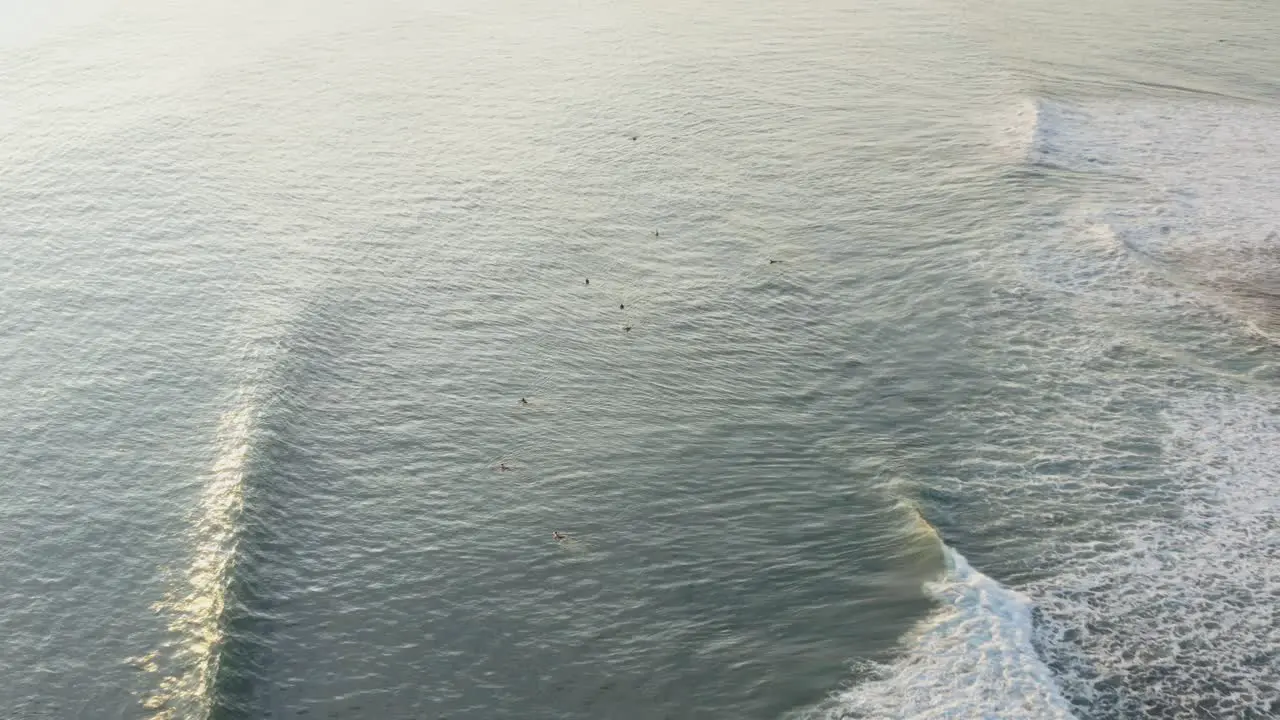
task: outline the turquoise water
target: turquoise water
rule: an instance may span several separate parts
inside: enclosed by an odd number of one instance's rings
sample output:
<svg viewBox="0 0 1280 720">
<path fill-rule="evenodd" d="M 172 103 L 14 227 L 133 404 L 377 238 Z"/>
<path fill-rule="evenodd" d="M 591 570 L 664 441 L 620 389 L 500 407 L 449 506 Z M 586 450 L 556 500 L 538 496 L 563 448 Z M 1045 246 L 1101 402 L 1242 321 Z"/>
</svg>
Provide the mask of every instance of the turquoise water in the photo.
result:
<svg viewBox="0 0 1280 720">
<path fill-rule="evenodd" d="M 0 4 L 0 239 L 0 404 L 0 703 L 19 718 L 1262 718 L 1280 715 L 1277 357 L 1276 181 L 1280 179 L 1275 37 L 1280 12 L 1262 3 L 966 3 L 958 2 L 555 5 L 545 2 L 124 4 L 68 1 L 41 12 Z"/>
</svg>

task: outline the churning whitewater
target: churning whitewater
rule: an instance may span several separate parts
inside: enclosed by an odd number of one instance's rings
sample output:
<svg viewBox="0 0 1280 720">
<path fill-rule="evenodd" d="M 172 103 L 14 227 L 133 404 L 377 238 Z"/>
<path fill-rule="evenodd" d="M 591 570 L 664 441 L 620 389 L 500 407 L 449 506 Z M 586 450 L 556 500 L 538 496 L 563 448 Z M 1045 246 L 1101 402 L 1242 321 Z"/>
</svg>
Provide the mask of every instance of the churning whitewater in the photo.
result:
<svg viewBox="0 0 1280 720">
<path fill-rule="evenodd" d="M 1150 342 L 1137 332 L 1126 337 L 1082 327 L 1079 336 L 1046 337 L 1044 364 L 1097 379 L 1098 387 L 1083 392 L 1080 404 L 1047 426 L 1021 430 L 1004 416 L 992 434 L 1031 432 L 1039 448 L 1025 461 L 987 459 L 978 447 L 970 462 L 989 470 L 958 481 L 957 490 L 997 505 L 1013 526 L 1030 527 L 1086 507 L 1099 518 L 1035 554 L 1028 580 L 1010 589 L 975 570 L 952 548 L 942 577 L 924 587 L 940 607 L 903 639 L 901 659 L 860 669 L 855 686 L 834 696 L 817 714 L 832 718 L 960 717 L 1058 718 L 1266 718 L 1280 711 L 1280 634 L 1273 609 L 1280 582 L 1280 547 L 1275 532 L 1280 515 L 1280 417 L 1263 395 L 1271 374 L 1240 390 L 1187 390 L 1188 372 L 1129 379 L 1115 373 L 1114 359 Z M 1072 182 L 1076 197 L 1055 198 L 1035 224 L 1035 235 L 1056 240 L 1021 252 L 1023 271 L 1010 298 L 1062 298 L 1085 323 L 1105 324 L 1114 314 L 1195 313 L 1271 342 L 1280 307 L 1272 292 L 1280 275 L 1274 252 L 1276 202 L 1267 188 L 1280 182 L 1280 152 L 1275 111 L 1251 105 L 1194 100 L 1069 104 L 1058 100 L 1027 103 L 1017 126 L 1027 166 L 1048 178 L 1066 172 L 1096 179 L 1098 189 Z M 1147 428 L 1115 415 L 1129 396 L 1153 392 Z M 1125 466 L 1149 467 L 1149 481 L 1129 476 Z M 1143 457 L 1142 444 L 1158 451 L 1153 464 Z M 1226 375 L 1211 366 L 1200 371 L 1215 379 Z M 1038 468 L 1076 469 L 1067 475 Z"/>
</svg>

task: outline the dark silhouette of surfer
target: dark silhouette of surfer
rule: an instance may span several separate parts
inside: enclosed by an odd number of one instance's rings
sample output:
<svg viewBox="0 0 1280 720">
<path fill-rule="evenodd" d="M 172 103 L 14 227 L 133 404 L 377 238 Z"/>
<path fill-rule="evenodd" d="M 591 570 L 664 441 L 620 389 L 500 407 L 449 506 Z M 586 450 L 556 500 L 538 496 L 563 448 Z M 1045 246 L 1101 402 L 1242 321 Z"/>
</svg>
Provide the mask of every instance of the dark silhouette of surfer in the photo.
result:
<svg viewBox="0 0 1280 720">
<path fill-rule="evenodd" d="M 522 397 L 519 401 L 521 405 L 527 405 L 529 404 L 526 398 Z"/>
<path fill-rule="evenodd" d="M 784 262 L 782 260 L 778 260 L 770 259 L 768 264 L 774 264 Z"/>
<path fill-rule="evenodd" d="M 500 463 L 498 467 L 499 471 L 509 471 L 513 469 L 504 463 Z"/>
<path fill-rule="evenodd" d="M 568 535 L 559 531 L 553 531 L 553 538 L 557 541 L 562 541 L 568 539 Z"/>
<path fill-rule="evenodd" d="M 628 332 L 631 331 L 632 327 L 629 325 L 623 327 L 623 329 Z"/>
<path fill-rule="evenodd" d="M 589 278 L 584 280 L 584 284 L 589 285 Z"/>
</svg>

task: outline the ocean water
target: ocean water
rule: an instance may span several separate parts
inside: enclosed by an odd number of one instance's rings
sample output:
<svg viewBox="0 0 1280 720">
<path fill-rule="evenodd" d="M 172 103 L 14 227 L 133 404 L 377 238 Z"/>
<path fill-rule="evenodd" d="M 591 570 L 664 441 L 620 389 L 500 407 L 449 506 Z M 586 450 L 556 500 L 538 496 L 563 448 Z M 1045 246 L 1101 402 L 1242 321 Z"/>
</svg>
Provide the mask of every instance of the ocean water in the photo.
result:
<svg viewBox="0 0 1280 720">
<path fill-rule="evenodd" d="M 221 3 L 65 0 L 38 7 L 0 1 L 0 634 L 0 715 L 17 718 L 355 718 L 1186 719 L 1280 717 L 1280 165 L 1279 6 L 1249 0 L 792 2 L 559 4 L 536 0 Z"/>
</svg>

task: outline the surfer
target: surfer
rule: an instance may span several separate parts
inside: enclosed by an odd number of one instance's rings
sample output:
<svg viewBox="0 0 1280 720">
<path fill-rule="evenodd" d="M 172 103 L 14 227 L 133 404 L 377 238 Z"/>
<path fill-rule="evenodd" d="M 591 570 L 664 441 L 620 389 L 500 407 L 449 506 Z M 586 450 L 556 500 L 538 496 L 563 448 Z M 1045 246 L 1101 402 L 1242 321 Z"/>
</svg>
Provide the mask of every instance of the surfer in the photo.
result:
<svg viewBox="0 0 1280 720">
<path fill-rule="evenodd" d="M 526 398 L 522 397 L 519 401 L 521 405 L 527 405 L 529 404 Z"/>
<path fill-rule="evenodd" d="M 620 304 L 620 309 L 625 309 L 625 304 Z"/>
<path fill-rule="evenodd" d="M 562 541 L 567 539 L 568 535 L 559 531 L 553 531 L 553 538 L 557 541 Z"/>
<path fill-rule="evenodd" d="M 768 264 L 774 264 L 783 262 L 782 260 L 778 260 L 770 259 Z"/>
<path fill-rule="evenodd" d="M 632 327 L 630 325 L 626 325 L 623 329 L 628 332 L 631 331 Z"/>
<path fill-rule="evenodd" d="M 499 471 L 508 471 L 512 469 L 504 463 L 500 463 L 499 468 L 498 466 Z"/>
<path fill-rule="evenodd" d="M 585 285 L 589 285 L 589 278 L 587 279 L 585 279 L 584 283 Z"/>
</svg>

